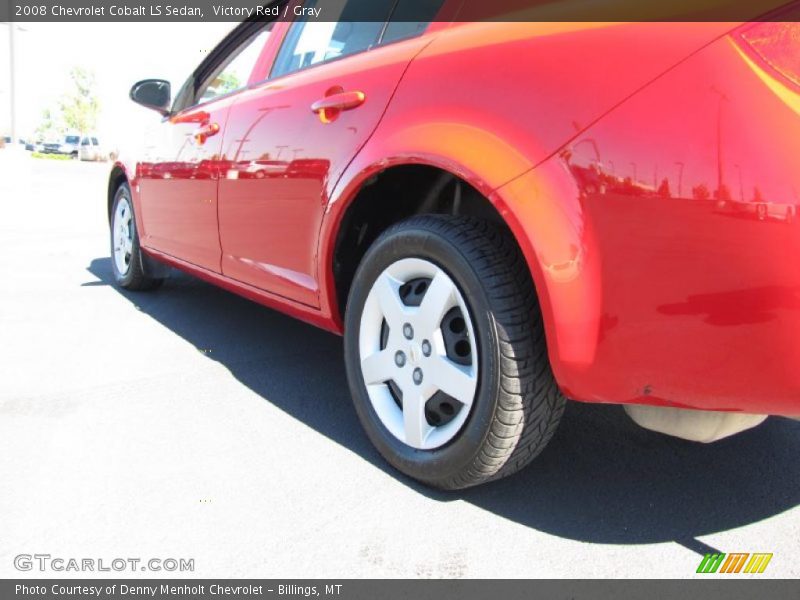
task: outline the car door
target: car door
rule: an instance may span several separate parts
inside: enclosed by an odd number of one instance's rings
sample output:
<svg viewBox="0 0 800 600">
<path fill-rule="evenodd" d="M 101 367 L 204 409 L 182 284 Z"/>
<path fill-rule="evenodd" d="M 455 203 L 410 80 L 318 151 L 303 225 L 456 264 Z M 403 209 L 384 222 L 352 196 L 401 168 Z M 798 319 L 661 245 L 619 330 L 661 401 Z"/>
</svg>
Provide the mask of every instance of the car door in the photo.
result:
<svg viewBox="0 0 800 600">
<path fill-rule="evenodd" d="M 339 0 L 339 22 L 294 21 L 287 28 L 267 81 L 241 94 L 232 110 L 225 134 L 224 151 L 227 161 L 219 186 L 219 219 L 223 274 L 229 277 L 307 305 L 319 307 L 316 261 L 316 243 L 327 200 L 327 192 L 375 129 L 407 65 L 429 40 L 419 37 L 428 23 L 398 24 L 387 27 L 386 21 L 397 4 L 395 0 Z M 348 11 L 372 17 L 372 22 L 347 22 Z M 317 3 L 305 2 L 307 8 Z"/>
<path fill-rule="evenodd" d="M 169 117 L 162 122 L 158 139 L 152 141 L 137 174 L 140 198 L 142 230 L 139 235 L 143 245 L 214 272 L 220 272 L 220 249 L 217 212 L 219 170 L 223 162 L 221 150 L 224 129 L 235 94 L 246 86 L 271 28 L 271 24 L 254 24 L 250 27 L 240 27 L 215 50 L 184 86 Z"/>
</svg>

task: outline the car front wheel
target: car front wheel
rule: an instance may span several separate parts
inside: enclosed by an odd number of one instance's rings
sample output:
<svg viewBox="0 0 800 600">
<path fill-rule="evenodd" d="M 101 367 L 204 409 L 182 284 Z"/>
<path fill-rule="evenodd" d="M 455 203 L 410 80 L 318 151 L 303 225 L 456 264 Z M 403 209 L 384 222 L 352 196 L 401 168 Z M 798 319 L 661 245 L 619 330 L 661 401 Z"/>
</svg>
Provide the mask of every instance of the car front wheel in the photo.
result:
<svg viewBox="0 0 800 600">
<path fill-rule="evenodd" d="M 142 291 L 156 288 L 162 283 L 162 279 L 148 276 L 144 268 L 130 191 L 128 184 L 122 184 L 116 191 L 111 215 L 110 232 L 112 270 L 116 283 L 123 288 L 135 291 Z"/>
<path fill-rule="evenodd" d="M 461 489 L 517 472 L 539 454 L 554 433 L 565 403 L 550 371 L 541 320 L 532 283 L 525 261 L 508 233 L 490 223 L 472 218 L 420 215 L 391 228 L 375 241 L 360 264 L 349 295 L 345 327 L 345 357 L 349 384 L 360 421 L 374 445 L 391 464 L 409 476 L 442 489 Z"/>
</svg>

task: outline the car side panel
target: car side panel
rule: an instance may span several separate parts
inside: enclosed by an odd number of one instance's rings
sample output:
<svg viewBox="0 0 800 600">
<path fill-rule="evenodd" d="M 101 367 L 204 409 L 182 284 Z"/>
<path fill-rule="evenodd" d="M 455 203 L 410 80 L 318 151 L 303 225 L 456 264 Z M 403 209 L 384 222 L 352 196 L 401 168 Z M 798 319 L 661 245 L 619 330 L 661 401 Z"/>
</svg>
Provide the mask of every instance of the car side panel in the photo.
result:
<svg viewBox="0 0 800 600">
<path fill-rule="evenodd" d="M 188 109 L 171 117 L 159 126 L 161 138 L 154 141 L 141 162 L 137 166 L 136 181 L 138 200 L 138 219 L 140 239 L 143 246 L 181 259 L 204 268 L 219 272 L 221 251 L 219 241 L 217 211 L 217 197 L 222 139 L 229 109 L 235 95 Z M 195 137 L 199 131 L 213 126 L 218 129 L 217 134 L 205 139 Z"/>
<path fill-rule="evenodd" d="M 534 199 L 559 195 L 562 206 L 574 206 L 568 245 L 575 248 L 573 275 L 562 282 L 546 270 L 557 261 L 547 255 L 551 247 L 537 245 L 536 254 L 555 313 L 551 354 L 561 385 L 573 398 L 788 415 L 800 415 L 800 268 L 800 221 L 796 218 L 800 199 L 800 94 L 773 79 L 749 60 L 727 36 L 662 78 L 581 135 L 559 155 L 499 192 Z M 534 214 L 521 216 L 527 238 L 538 241 L 544 233 Z M 581 311 L 570 312 L 570 302 L 559 302 L 574 287 L 592 291 L 576 299 Z M 552 189 L 557 180 L 572 182 L 561 190 Z M 565 241 L 558 256 L 569 258 Z"/>
<path fill-rule="evenodd" d="M 447 156 L 474 172 L 482 172 L 487 186 L 495 188 L 535 165 L 583 129 L 652 80 L 732 27 L 728 24 L 702 23 L 627 23 L 623 24 L 583 23 L 460 23 L 440 33 L 410 65 L 375 138 L 389 148 L 407 148 L 409 153 Z"/>
<path fill-rule="evenodd" d="M 350 203 L 368 179 L 391 165 L 416 163 L 432 165 L 459 175 L 489 198 L 494 190 L 537 165 L 589 125 L 657 77 L 734 26 L 730 24 L 701 23 L 589 24 L 573 23 L 457 23 L 438 32 L 436 38 L 411 62 L 376 132 L 338 181 L 328 181 L 328 204 L 322 226 L 320 252 L 321 307 L 340 322 L 332 270 L 333 255 L 339 226 Z"/>
<path fill-rule="evenodd" d="M 430 60 L 443 47 L 438 39 L 412 64 L 379 130 L 336 187 L 324 228 L 322 254 L 328 262 L 326 286 L 332 286 L 332 242 L 347 205 L 365 180 L 391 164 L 414 162 L 436 165 L 463 177 L 488 196 L 513 230 L 529 262 L 542 304 L 551 362 L 560 386 L 572 398 L 592 402 L 633 403 L 777 414 L 800 414 L 800 376 L 795 366 L 800 356 L 800 275 L 793 258 L 800 248 L 796 215 L 800 185 L 796 166 L 800 137 L 797 101 L 776 92 L 723 35 L 709 46 L 694 38 L 699 50 L 657 78 L 634 77 L 642 60 L 608 48 L 621 66 L 616 77 L 593 30 L 574 37 L 581 57 L 592 56 L 604 68 L 605 89 L 590 73 L 581 99 L 564 98 L 579 91 L 580 68 L 568 59 L 569 48 L 539 53 L 547 66 L 564 58 L 564 73 L 535 64 L 525 78 L 516 69 L 516 90 L 503 95 L 487 69 L 473 69 L 475 92 Z M 647 58 L 646 32 L 659 34 L 649 42 L 658 45 L 697 30 L 685 24 L 663 24 L 657 28 L 626 26 L 633 38 L 618 42 Z M 529 93 L 532 114 L 513 108 L 507 95 Z M 732 24 L 701 24 L 709 35 L 732 29 Z M 442 82 L 425 95 L 417 96 L 423 80 Z M 499 30 L 517 25 L 497 25 L 498 45 L 515 43 Z M 630 93 L 622 91 L 626 73 L 636 80 Z M 596 171 L 619 179 L 614 186 L 606 185 Z M 543 81 L 542 85 L 522 86 L 519 81 Z M 621 96 L 614 103 L 610 90 Z"/>
</svg>

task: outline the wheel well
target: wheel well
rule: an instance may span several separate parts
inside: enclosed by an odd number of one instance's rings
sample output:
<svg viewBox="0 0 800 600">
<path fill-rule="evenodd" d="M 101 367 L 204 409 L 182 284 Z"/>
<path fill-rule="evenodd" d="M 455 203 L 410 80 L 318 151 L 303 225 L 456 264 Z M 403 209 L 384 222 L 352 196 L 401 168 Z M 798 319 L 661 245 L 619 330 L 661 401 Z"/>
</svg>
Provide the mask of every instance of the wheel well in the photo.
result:
<svg viewBox="0 0 800 600">
<path fill-rule="evenodd" d="M 424 165 L 403 165 L 387 169 L 367 180 L 347 209 L 340 226 L 334 251 L 333 270 L 338 306 L 342 315 L 344 310 L 357 267 L 368 249 L 381 233 L 394 224 L 415 215 L 426 214 L 444 214 L 460 216 L 473 216 L 494 222 L 508 230 L 504 220 L 488 199 L 470 184 L 450 172 Z"/>
<path fill-rule="evenodd" d="M 114 199 L 117 190 L 121 184 L 127 182 L 127 178 L 124 170 L 120 166 L 115 165 L 112 170 L 109 178 L 107 202 L 107 212 L 110 223 Z"/>
</svg>

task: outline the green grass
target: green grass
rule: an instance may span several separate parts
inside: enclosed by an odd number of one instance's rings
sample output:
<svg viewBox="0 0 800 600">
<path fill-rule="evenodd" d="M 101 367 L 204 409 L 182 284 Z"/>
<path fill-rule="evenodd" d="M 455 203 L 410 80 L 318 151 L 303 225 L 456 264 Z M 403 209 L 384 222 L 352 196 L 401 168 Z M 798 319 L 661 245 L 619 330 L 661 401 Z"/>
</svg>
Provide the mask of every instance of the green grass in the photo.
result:
<svg viewBox="0 0 800 600">
<path fill-rule="evenodd" d="M 36 152 L 32 152 L 31 156 L 34 158 L 44 159 L 59 160 L 71 160 L 71 156 L 62 154 L 57 154 Z"/>
</svg>

